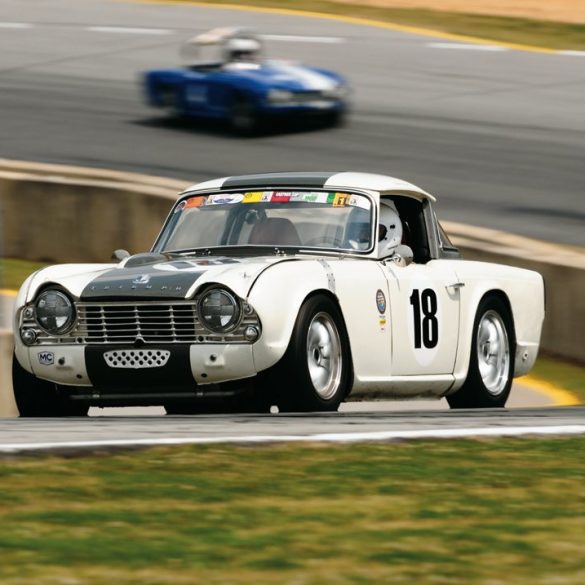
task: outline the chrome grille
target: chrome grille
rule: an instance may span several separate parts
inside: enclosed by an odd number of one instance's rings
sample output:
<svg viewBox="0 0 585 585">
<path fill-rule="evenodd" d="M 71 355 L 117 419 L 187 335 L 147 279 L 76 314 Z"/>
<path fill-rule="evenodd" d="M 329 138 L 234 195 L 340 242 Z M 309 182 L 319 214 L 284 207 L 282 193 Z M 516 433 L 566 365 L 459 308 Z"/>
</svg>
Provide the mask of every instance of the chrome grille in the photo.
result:
<svg viewBox="0 0 585 585">
<path fill-rule="evenodd" d="M 191 303 L 187 304 L 118 304 L 89 304 L 79 303 L 77 307 L 79 328 L 77 333 L 86 339 L 88 343 L 133 343 L 136 339 L 141 338 L 147 343 L 184 342 L 192 342 L 197 335 L 196 328 L 195 306 Z"/>
<path fill-rule="evenodd" d="M 339 101 L 339 98 L 330 96 L 320 91 L 306 91 L 302 92 L 294 92 L 291 101 L 299 104 L 315 102 L 316 101 Z"/>
<path fill-rule="evenodd" d="M 260 326 L 258 317 L 254 311 L 243 313 L 240 323 L 234 330 L 222 335 L 209 332 L 200 322 L 195 301 L 180 301 L 165 303 L 149 301 L 141 302 L 79 302 L 75 304 L 77 315 L 75 326 L 71 331 L 58 337 L 50 335 L 37 327 L 34 318 L 22 318 L 22 326 L 35 328 L 38 332 L 37 343 L 41 345 L 66 344 L 132 344 L 141 339 L 145 344 L 206 343 L 219 343 L 230 342 L 249 343 L 244 337 L 244 331 L 248 325 Z"/>
</svg>

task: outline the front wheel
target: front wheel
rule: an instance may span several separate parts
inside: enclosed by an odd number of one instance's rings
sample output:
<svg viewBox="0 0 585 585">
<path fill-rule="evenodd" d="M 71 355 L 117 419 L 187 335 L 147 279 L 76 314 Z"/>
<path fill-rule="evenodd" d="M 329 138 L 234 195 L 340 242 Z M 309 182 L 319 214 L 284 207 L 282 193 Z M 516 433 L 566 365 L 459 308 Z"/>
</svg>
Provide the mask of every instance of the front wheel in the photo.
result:
<svg viewBox="0 0 585 585">
<path fill-rule="evenodd" d="M 474 324 L 469 370 L 465 383 L 454 395 L 446 397 L 451 408 L 479 408 L 504 407 L 508 398 L 513 380 L 515 345 L 513 324 L 509 309 L 499 297 L 487 297 L 480 302 Z"/>
<path fill-rule="evenodd" d="M 20 364 L 13 354 L 12 374 L 14 397 L 21 417 L 53 417 L 86 416 L 89 409 L 88 405 L 74 403 L 57 384 L 40 379 L 26 371 Z"/>
<path fill-rule="evenodd" d="M 230 124 L 233 132 L 242 136 L 251 136 L 257 133 L 261 130 L 261 118 L 259 113 L 252 102 L 246 98 L 242 97 L 234 100 L 231 108 L 230 117 Z"/>
<path fill-rule="evenodd" d="M 280 389 L 278 404 L 280 411 L 336 411 L 351 389 L 351 363 L 348 339 L 341 312 L 336 304 L 323 294 L 308 298 L 299 312 L 288 349 L 277 371 L 276 381 Z"/>
</svg>

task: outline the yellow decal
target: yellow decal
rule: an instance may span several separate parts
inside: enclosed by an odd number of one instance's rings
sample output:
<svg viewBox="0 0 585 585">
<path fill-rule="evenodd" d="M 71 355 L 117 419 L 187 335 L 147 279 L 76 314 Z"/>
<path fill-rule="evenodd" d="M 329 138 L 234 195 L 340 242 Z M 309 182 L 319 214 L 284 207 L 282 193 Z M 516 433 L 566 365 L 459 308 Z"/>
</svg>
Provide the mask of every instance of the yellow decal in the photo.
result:
<svg viewBox="0 0 585 585">
<path fill-rule="evenodd" d="M 264 193 L 265 192 L 249 192 L 245 194 L 243 199 L 243 203 L 253 203 L 262 201 Z"/>
</svg>

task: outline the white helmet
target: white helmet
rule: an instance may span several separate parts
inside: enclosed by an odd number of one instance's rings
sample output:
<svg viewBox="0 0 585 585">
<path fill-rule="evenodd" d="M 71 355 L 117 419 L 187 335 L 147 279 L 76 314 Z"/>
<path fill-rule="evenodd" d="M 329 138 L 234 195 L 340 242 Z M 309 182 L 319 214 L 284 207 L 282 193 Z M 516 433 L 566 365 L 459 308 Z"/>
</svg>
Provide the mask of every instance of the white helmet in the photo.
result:
<svg viewBox="0 0 585 585">
<path fill-rule="evenodd" d="M 261 50 L 261 44 L 256 38 L 250 37 L 234 37 L 227 40 L 224 45 L 224 54 L 227 61 L 247 60 L 254 61 L 257 57 Z"/>
<path fill-rule="evenodd" d="M 378 237 L 379 244 L 378 247 L 378 257 L 383 258 L 389 256 L 393 253 L 394 249 L 401 244 L 403 235 L 403 226 L 395 207 L 394 203 L 390 201 L 381 201 L 380 206 L 379 228 Z"/>
</svg>

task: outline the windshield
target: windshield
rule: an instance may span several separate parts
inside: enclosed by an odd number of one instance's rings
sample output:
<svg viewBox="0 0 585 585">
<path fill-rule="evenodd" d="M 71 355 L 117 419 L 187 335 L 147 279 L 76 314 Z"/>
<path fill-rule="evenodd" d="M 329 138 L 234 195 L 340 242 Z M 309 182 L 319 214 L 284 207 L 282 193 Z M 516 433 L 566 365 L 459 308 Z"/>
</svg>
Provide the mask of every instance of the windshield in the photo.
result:
<svg viewBox="0 0 585 585">
<path fill-rule="evenodd" d="M 366 196 L 344 192 L 306 191 L 282 191 L 234 192 L 184 198 L 177 203 L 154 251 L 167 252 L 226 246 L 267 246 L 281 248 L 314 248 L 345 251 L 369 251 L 372 247 L 372 203 Z"/>
</svg>

